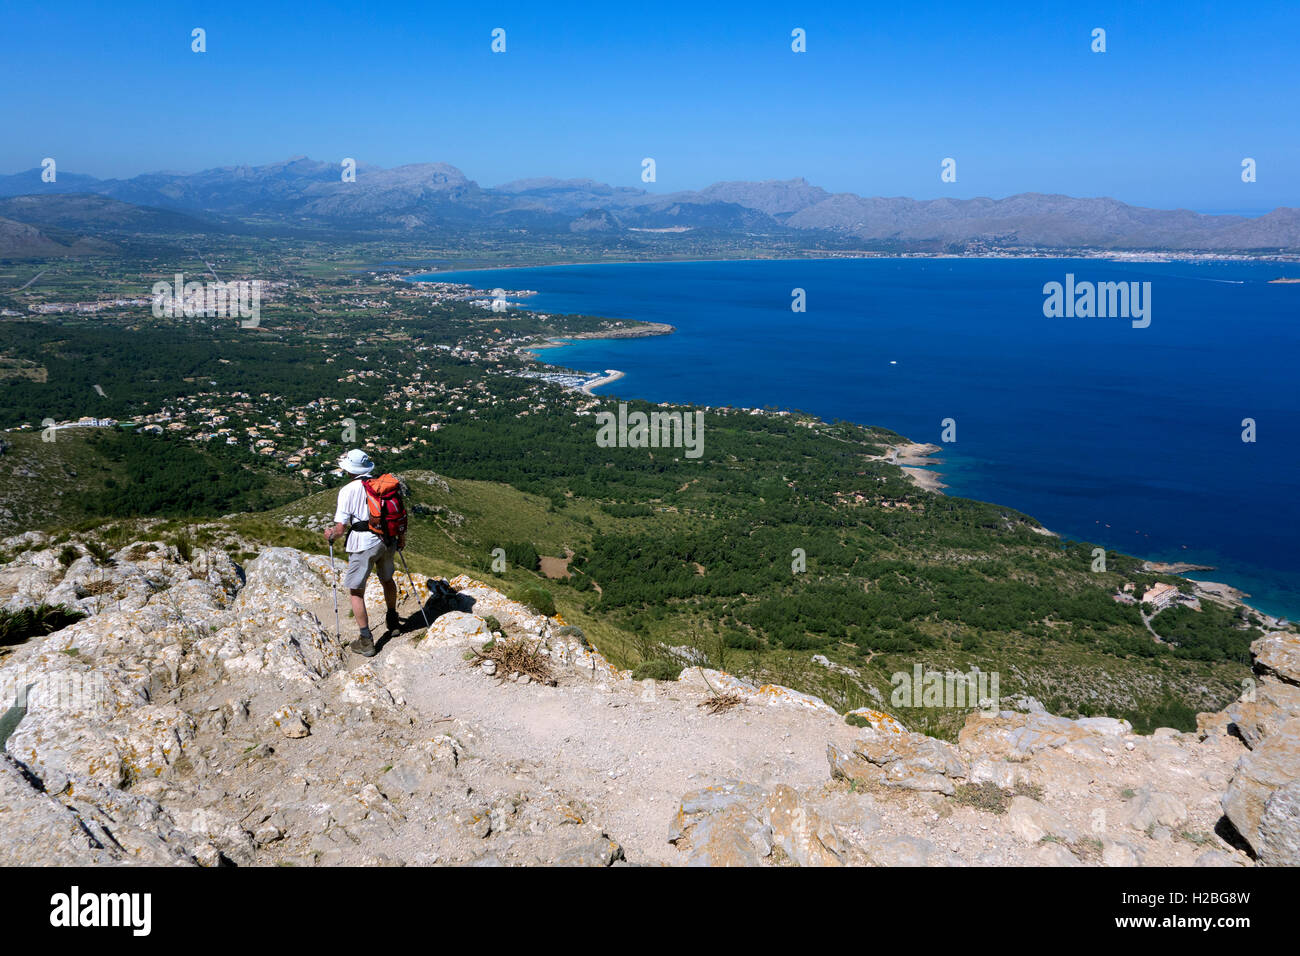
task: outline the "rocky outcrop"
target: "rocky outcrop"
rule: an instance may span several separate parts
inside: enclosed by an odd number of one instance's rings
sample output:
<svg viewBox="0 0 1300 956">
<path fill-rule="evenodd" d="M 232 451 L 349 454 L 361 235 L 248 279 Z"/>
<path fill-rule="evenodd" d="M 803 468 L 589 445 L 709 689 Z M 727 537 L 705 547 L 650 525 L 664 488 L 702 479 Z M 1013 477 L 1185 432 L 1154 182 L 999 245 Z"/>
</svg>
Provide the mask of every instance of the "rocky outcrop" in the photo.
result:
<svg viewBox="0 0 1300 956">
<path fill-rule="evenodd" d="M 833 778 L 921 791 L 932 791 L 950 795 L 954 793 L 954 781 L 963 781 L 967 775 L 967 767 L 950 744 L 916 733 L 875 733 L 856 742 L 850 753 L 841 753 L 833 744 L 828 746 L 827 755 Z"/>
<path fill-rule="evenodd" d="M 54 549 L 29 549 L 0 571 L 0 595 L 10 607 L 59 600 L 90 616 L 47 637 L 32 639 L 0 659 L 0 701 L 31 682 L 28 712 L 9 740 L 0 774 L 1 864 L 68 863 L 181 863 L 213 865 L 283 862 L 354 863 L 473 861 L 490 856 L 499 862 L 621 863 L 623 849 L 566 798 L 512 792 L 507 767 L 489 770 L 489 785 L 467 785 L 460 762 L 477 735 L 471 724 L 421 712 L 406 701 L 403 688 L 491 637 L 481 616 L 457 610 L 441 615 L 429 629 L 372 663 L 348 654 L 349 635 L 332 634 L 329 559 L 284 548 L 270 548 L 239 569 L 223 555 L 198 555 L 188 561 L 162 542 L 136 542 L 99 563 L 85 555 L 63 566 Z M 460 578 L 464 606 L 495 614 L 513 634 L 537 640 L 557 667 L 621 677 L 598 652 L 489 588 Z M 429 595 L 429 579 L 415 575 L 416 595 Z"/>
<path fill-rule="evenodd" d="M 746 703 L 774 707 L 790 707 L 835 716 L 837 711 L 819 698 L 781 685 L 769 684 L 758 685 L 729 673 L 702 667 L 695 666 L 686 668 L 679 674 L 678 683 L 711 694 L 734 694 Z"/>
<path fill-rule="evenodd" d="M 439 598 L 424 575 L 398 576 L 404 628 L 380 638 L 378 656 L 366 660 L 347 651 L 356 625 L 333 615 L 329 558 L 271 547 L 240 568 L 221 552 L 183 554 L 164 542 L 137 542 L 110 555 L 70 554 L 34 532 L 0 544 L 15 559 L 0 569 L 0 601 L 9 608 L 60 600 L 89 616 L 0 656 L 0 705 L 31 683 L 27 711 L 0 756 L 0 865 L 46 863 L 224 865 L 432 864 L 613 866 L 644 862 L 693 865 L 1293 865 L 1297 861 L 1299 694 L 1293 633 L 1273 634 L 1256 644 L 1256 683 L 1225 713 L 1201 716 L 1198 732 L 1135 735 L 1128 723 L 1108 718 L 1065 719 L 1042 710 L 972 713 L 954 744 L 912 732 L 892 713 L 860 707 L 849 722 L 818 697 L 694 665 L 673 682 L 641 681 L 609 662 L 578 629 L 512 601 L 491 585 L 464 575 L 450 581 L 455 596 Z M 543 658 L 551 677 L 545 683 L 472 662 L 492 635 L 487 620 Z M 1241 837 L 1239 845 L 1222 839 L 1224 815 Z M 373 614 L 382 604 L 377 581 L 366 595 Z M 729 707 L 704 708 L 724 694 Z"/>
<path fill-rule="evenodd" d="M 1290 632 L 1276 632 L 1253 642 L 1252 651 L 1257 684 L 1247 689 L 1241 700 L 1226 709 L 1226 730 L 1241 738 L 1251 750 L 1240 758 L 1222 803 L 1226 817 L 1262 863 L 1287 866 L 1300 866 L 1300 807 L 1297 803 L 1297 783 L 1300 779 L 1300 636 Z"/>
<path fill-rule="evenodd" d="M 1258 640 L 1252 646 L 1254 668 L 1258 674 L 1276 679 L 1292 685 L 1300 685 L 1300 636 L 1292 631 L 1274 633 Z"/>
</svg>

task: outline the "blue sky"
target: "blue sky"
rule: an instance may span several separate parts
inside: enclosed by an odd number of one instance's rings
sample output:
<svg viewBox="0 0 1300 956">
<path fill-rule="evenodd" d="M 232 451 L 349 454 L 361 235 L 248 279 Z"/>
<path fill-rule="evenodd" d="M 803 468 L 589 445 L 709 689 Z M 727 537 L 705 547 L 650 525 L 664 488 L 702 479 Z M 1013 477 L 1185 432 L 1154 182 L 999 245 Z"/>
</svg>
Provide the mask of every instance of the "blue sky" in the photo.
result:
<svg viewBox="0 0 1300 956">
<path fill-rule="evenodd" d="M 347 157 L 386 166 L 425 161 L 451 162 L 484 186 L 528 176 L 584 177 L 639 187 L 642 157 L 656 158 L 659 192 L 697 188 L 719 180 L 805 177 L 829 190 L 923 198 L 1001 196 L 1024 191 L 1110 196 L 1143 205 L 1251 212 L 1300 203 L 1300 3 L 796 3 L 404 4 L 180 3 L 161 12 L 146 3 L 7 3 L 1 40 L 0 173 L 17 172 L 55 156 L 61 171 L 107 176 L 269 162 L 303 154 L 332 161 Z M 207 30 L 208 53 L 190 52 L 190 30 Z M 939 181 L 942 158 L 957 159 L 957 183 Z M 1242 158 L 1258 160 L 1258 182 L 1241 183 Z M 808 53 L 791 53 L 790 31 L 806 29 Z M 1107 30 L 1107 53 L 1089 50 L 1094 27 Z M 490 52 L 491 32 L 506 29 L 506 53 Z"/>
</svg>

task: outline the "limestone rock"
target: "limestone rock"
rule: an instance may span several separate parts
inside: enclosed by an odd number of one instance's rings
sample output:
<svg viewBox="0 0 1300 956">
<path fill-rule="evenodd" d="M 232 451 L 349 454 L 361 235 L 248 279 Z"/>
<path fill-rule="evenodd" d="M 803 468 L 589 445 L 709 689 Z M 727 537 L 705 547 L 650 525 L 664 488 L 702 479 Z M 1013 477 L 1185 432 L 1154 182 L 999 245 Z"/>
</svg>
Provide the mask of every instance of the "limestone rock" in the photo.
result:
<svg viewBox="0 0 1300 956">
<path fill-rule="evenodd" d="M 735 806 L 756 806 L 763 796 L 763 788 L 739 781 L 727 781 L 721 784 L 688 793 L 684 795 L 670 824 L 668 841 L 674 843 L 681 839 L 689 828 L 700 818 Z"/>
<path fill-rule="evenodd" d="M 68 866 L 100 865 L 117 861 L 121 857 L 93 836 L 77 813 L 41 791 L 39 781 L 8 755 L 0 752 L 0 833 L 0 866 L 30 866 L 35 865 Z"/>
<path fill-rule="evenodd" d="M 491 639 L 491 634 L 483 620 L 475 615 L 457 611 L 453 611 L 442 615 L 433 621 L 426 634 L 419 643 L 420 649 L 426 651 L 439 645 L 472 646 L 479 647 Z"/>
<path fill-rule="evenodd" d="M 1197 856 L 1193 863 L 1194 867 L 1235 867 L 1243 864 L 1230 854 L 1215 848 L 1204 852 Z"/>
<path fill-rule="evenodd" d="M 838 866 L 842 864 L 843 849 L 832 828 L 824 823 L 817 812 L 806 805 L 795 790 L 785 785 L 778 785 L 765 799 L 762 808 L 762 818 L 769 826 L 774 844 L 780 847 L 790 859 L 801 866 Z"/>
<path fill-rule="evenodd" d="M 1228 789 L 1222 799 L 1223 810 L 1238 832 L 1258 854 L 1262 846 L 1260 826 L 1267 805 L 1274 792 L 1300 778 L 1300 718 L 1293 718 L 1274 733 L 1264 738 L 1258 747 L 1244 755 L 1238 763 Z"/>
<path fill-rule="evenodd" d="M 779 707 L 790 707 L 838 717 L 837 712 L 821 698 L 791 689 L 782 685 L 770 684 L 757 685 L 722 671 L 692 666 L 682 670 L 677 681 L 684 686 L 710 693 L 734 693 L 750 703 Z"/>
<path fill-rule="evenodd" d="M 304 714 L 296 708 L 284 707 L 274 713 L 271 718 L 272 723 L 286 738 L 295 739 L 300 739 L 310 735 L 310 729 Z"/>
<path fill-rule="evenodd" d="M 1115 739 L 1132 732 L 1127 721 L 1105 718 L 1083 718 L 1073 720 L 1044 713 L 1022 713 L 1003 711 L 993 717 L 976 712 L 969 716 L 959 736 L 959 746 L 962 751 L 980 753 L 988 756 L 1027 757 L 1047 749 L 1078 745 L 1100 749 L 1107 738 Z"/>
<path fill-rule="evenodd" d="M 1141 857 L 1136 849 L 1131 845 L 1125 842 L 1104 839 L 1101 857 L 1103 865 L 1109 867 L 1134 867 L 1141 865 Z"/>
<path fill-rule="evenodd" d="M 758 819 L 749 808 L 738 804 L 704 816 L 696 822 L 689 834 L 690 850 L 686 865 L 718 867 L 755 866 L 771 853 L 773 845 L 771 828 Z"/>
<path fill-rule="evenodd" d="M 846 717 L 851 715 L 859 717 L 866 721 L 866 725 L 873 730 L 882 733 L 907 733 L 906 727 L 896 718 L 892 715 L 882 711 L 866 707 L 862 707 L 847 712 Z"/>
<path fill-rule="evenodd" d="M 1253 699 L 1238 700 L 1224 710 L 1232 728 L 1252 749 L 1258 747 L 1266 737 L 1279 731 L 1289 720 L 1300 715 L 1300 686 L 1282 681 L 1270 676 L 1262 676 L 1254 689 Z"/>
<path fill-rule="evenodd" d="M 1043 843 L 1034 850 L 1033 855 L 1035 865 L 1055 867 L 1079 867 L 1083 865 L 1079 859 L 1065 846 L 1057 842 Z"/>
<path fill-rule="evenodd" d="M 1181 799 L 1171 794 L 1142 788 L 1127 805 L 1121 817 L 1123 823 L 1137 830 L 1144 831 L 1156 827 L 1177 828 L 1188 819 L 1188 809 Z"/>
<path fill-rule="evenodd" d="M 1014 762 L 1006 760 L 983 757 L 976 757 L 969 763 L 968 780 L 971 784 L 992 783 L 1003 789 L 1008 790 L 1033 783 L 1035 776 L 1035 765 L 1025 762 Z"/>
<path fill-rule="evenodd" d="M 1251 647 L 1256 671 L 1274 676 L 1283 681 L 1293 684 L 1300 684 L 1300 635 L 1291 631 L 1283 631 L 1270 634 L 1256 640 Z"/>
<path fill-rule="evenodd" d="M 577 845 L 560 853 L 554 861 L 554 865 L 565 867 L 577 866 L 586 867 L 609 867 L 617 861 L 625 859 L 623 849 L 617 842 L 604 835 L 600 839 Z"/>
<path fill-rule="evenodd" d="M 941 741 L 915 733 L 865 735 L 853 744 L 852 752 L 845 754 L 833 745 L 828 745 L 827 755 L 833 777 L 870 782 L 886 786 L 951 794 L 955 792 L 954 781 L 965 779 L 967 771 L 955 748 Z"/>
<path fill-rule="evenodd" d="M 906 834 L 894 834 L 876 837 L 867 843 L 866 848 L 869 858 L 874 865 L 892 867 L 961 866 L 963 861 L 951 852 L 935 846 L 932 842 L 923 838 Z"/>
<path fill-rule="evenodd" d="M 1294 780 L 1273 792 L 1266 802 L 1259 822 L 1257 851 L 1260 862 L 1272 866 L 1300 866 L 1300 780 Z"/>
<path fill-rule="evenodd" d="M 1075 842 L 1079 837 L 1078 831 L 1068 823 L 1064 816 L 1057 811 L 1031 798 L 1024 796 L 1015 796 L 1012 801 L 1005 818 L 1007 828 L 1025 842 L 1036 844 L 1048 836 L 1058 837 L 1068 842 Z"/>
<path fill-rule="evenodd" d="M 428 631 L 392 635 L 375 658 L 362 660 L 334 635 L 328 559 L 287 549 L 267 549 L 242 572 L 225 555 L 256 547 L 221 525 L 207 525 L 204 539 L 220 543 L 184 561 L 174 546 L 145 540 L 118 550 L 104 567 L 82 554 L 65 567 L 49 538 L 31 534 L 27 551 L 1 540 L 0 602 L 16 606 L 62 594 L 90 614 L 84 621 L 7 650 L 0 660 L 0 701 L 32 682 L 29 711 L 0 762 L 0 863 L 199 865 L 542 864 L 617 866 L 646 849 L 657 862 L 698 865 L 997 865 L 1158 864 L 1245 864 L 1248 856 L 1211 841 L 1222 809 L 1247 836 L 1261 863 L 1295 864 L 1296 688 L 1285 660 L 1291 638 L 1272 634 L 1261 646 L 1256 696 L 1225 715 L 1205 716 L 1196 736 L 1165 728 L 1147 737 L 1110 718 L 1063 719 L 1040 709 L 969 718 L 958 746 L 909 731 L 883 711 L 860 710 L 872 728 L 857 732 L 818 697 L 693 667 L 677 682 L 636 686 L 578 631 L 520 606 L 490 586 L 464 576 Z M 548 658 L 558 686 L 495 685 L 467 666 L 463 650 L 486 641 L 488 613 Z M 962 783 L 991 784 L 1018 797 L 1006 819 L 949 796 Z M 711 716 L 696 705 L 717 690 L 738 694 L 747 706 Z M 413 573 L 415 597 L 433 594 L 429 578 Z M 693 783 L 659 794 L 674 773 Z M 618 840 L 601 824 L 606 815 L 618 819 Z M 663 798 L 691 788 L 675 808 Z M 724 778 L 741 767 L 749 783 Z M 825 746 L 831 774 L 815 759 Z"/>
</svg>

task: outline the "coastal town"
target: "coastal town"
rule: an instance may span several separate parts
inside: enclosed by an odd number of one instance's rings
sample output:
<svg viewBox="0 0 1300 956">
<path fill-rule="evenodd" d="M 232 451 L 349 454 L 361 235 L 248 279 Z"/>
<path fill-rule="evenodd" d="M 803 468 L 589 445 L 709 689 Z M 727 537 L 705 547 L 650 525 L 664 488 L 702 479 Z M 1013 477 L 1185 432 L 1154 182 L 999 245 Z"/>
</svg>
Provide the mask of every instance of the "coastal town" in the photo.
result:
<svg viewBox="0 0 1300 956">
<path fill-rule="evenodd" d="M 411 280 L 407 274 L 374 272 L 363 277 L 364 292 L 342 295 L 297 281 L 268 282 L 269 299 L 291 297 L 296 308 L 308 307 L 323 311 L 405 314 L 411 306 L 438 309 L 460 305 L 482 316 L 463 326 L 453 342 L 412 343 L 380 373 L 368 362 L 367 346 L 386 344 L 383 335 L 363 334 L 344 345 L 331 343 L 321 361 L 337 368 L 338 392 L 295 403 L 272 391 L 220 390 L 215 381 L 203 382 L 155 407 L 127 416 L 86 415 L 18 424 L 8 431 L 39 431 L 44 441 L 57 441 L 60 433 L 83 429 L 125 429 L 145 435 L 165 435 L 196 443 L 241 446 L 258 457 L 318 484 L 340 473 L 335 464 L 341 446 L 363 442 L 380 454 L 398 454 L 429 443 L 427 436 L 449 420 L 473 417 L 505 402 L 482 376 L 441 375 L 444 368 L 470 366 L 487 375 L 505 375 L 526 383 L 522 394 L 514 397 L 518 418 L 563 405 L 587 415 L 597 403 L 592 390 L 622 377 L 616 369 L 587 373 L 537 363 L 539 352 L 563 345 L 565 339 L 514 329 L 514 323 L 525 314 L 533 326 L 553 322 L 550 314 L 519 311 L 518 301 L 534 294 L 531 290 L 484 290 L 462 283 Z M 33 302 L 29 312 L 40 316 L 84 315 L 129 317 L 157 306 L 157 298 L 116 297 L 78 302 Z M 644 335 L 638 322 L 606 322 L 598 332 L 583 325 L 572 337 Z M 204 301 L 200 291 L 183 300 L 201 311 Z M 376 397 L 355 397 L 356 386 L 363 386 Z M 647 325 L 650 334 L 661 333 L 668 327 Z M 406 440 L 384 440 L 388 433 Z"/>
</svg>

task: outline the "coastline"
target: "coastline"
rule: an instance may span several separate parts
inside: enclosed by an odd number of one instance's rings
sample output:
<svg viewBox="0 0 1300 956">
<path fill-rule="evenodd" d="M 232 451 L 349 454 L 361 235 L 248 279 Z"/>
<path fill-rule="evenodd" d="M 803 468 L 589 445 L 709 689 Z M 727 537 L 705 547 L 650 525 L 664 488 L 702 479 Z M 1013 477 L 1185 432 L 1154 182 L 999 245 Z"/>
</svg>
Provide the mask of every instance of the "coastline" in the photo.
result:
<svg viewBox="0 0 1300 956">
<path fill-rule="evenodd" d="M 594 332 L 577 333 L 563 338 L 552 337 L 540 343 L 530 343 L 517 349 L 516 354 L 527 357 L 530 361 L 558 370 L 564 367 L 542 361 L 539 352 L 561 348 L 576 340 L 640 338 L 671 334 L 676 331 L 674 327 L 665 323 L 645 322 L 626 327 L 622 326 Z M 577 386 L 577 390 L 589 396 L 594 396 L 594 389 L 610 384 L 624 377 L 625 372 L 615 369 L 606 369 L 603 374 L 588 380 Z"/>
<path fill-rule="evenodd" d="M 591 332 L 584 332 L 566 336 L 562 339 L 552 339 L 553 347 L 558 347 L 571 341 L 582 340 L 607 339 L 640 338 L 671 334 L 675 332 L 676 328 L 670 324 L 657 322 L 637 322 L 637 324 L 625 327 L 614 327 L 609 329 Z"/>
<path fill-rule="evenodd" d="M 1113 253 L 1089 255 L 1075 253 L 1071 255 L 966 256 L 949 254 L 812 256 L 802 257 L 785 256 L 688 259 L 666 259 L 557 263 L 542 265 L 485 266 L 469 269 L 448 269 L 446 273 L 546 268 L 563 266 L 628 265 L 659 263 L 710 263 L 787 261 L 791 260 L 828 261 L 871 259 L 911 259 L 920 258 L 989 260 L 1082 258 L 1115 261 L 1188 262 L 1229 260 L 1260 261 L 1259 257 L 1207 255 L 1147 255 L 1117 256 Z M 1248 608 L 1272 627 L 1286 616 L 1273 614 L 1247 603 L 1250 593 L 1225 583 L 1195 580 L 1185 575 L 1215 568 L 1175 562 L 1166 563 L 1143 559 L 1145 571 L 1178 577 L 1187 591 L 1224 606 Z M 921 490 L 941 495 L 948 486 L 942 479 L 943 473 L 932 469 L 943 460 L 933 457 L 942 446 L 908 441 L 888 446 L 885 455 L 873 457 L 895 465 L 911 483 Z M 630 327 L 579 333 L 522 347 L 519 353 L 534 353 L 563 346 L 577 340 L 635 338 L 672 334 L 677 329 L 667 323 L 641 322 Z M 589 379 L 575 388 L 591 397 L 596 389 L 625 377 L 620 370 L 606 369 L 604 375 Z M 1048 537 L 1061 537 L 1041 524 L 1031 530 Z M 533 362 L 559 369 L 536 354 L 528 354 Z M 432 277 L 440 273 L 420 273 Z M 429 277 L 426 281 L 444 281 Z"/>
<path fill-rule="evenodd" d="M 585 383 L 580 387 L 579 391 L 589 396 L 593 395 L 593 389 L 609 384 L 624 377 L 624 372 L 613 369 L 607 369 L 603 376 L 589 381 Z"/>
<path fill-rule="evenodd" d="M 1120 262 L 1277 262 L 1300 265 L 1300 256 L 1285 254 L 1257 256 L 1211 253 L 1170 253 L 1118 252 L 1114 250 L 1068 250 L 1000 255 L 920 252 L 902 253 L 847 252 L 842 255 L 792 255 L 788 249 L 784 255 L 695 258 L 654 258 L 627 260 L 595 260 L 460 267 L 416 273 L 403 277 L 404 281 L 411 281 L 417 276 L 434 276 L 442 274 L 609 265 L 671 264 L 691 264 L 743 262 L 796 261 L 959 259 L 978 261 L 989 260 L 1066 260 L 1075 259 Z M 1269 281 L 1300 282 L 1300 278 L 1287 279 Z"/>
<path fill-rule="evenodd" d="M 884 460 L 899 467 L 906 477 L 921 489 L 939 494 L 949 486 L 941 481 L 942 473 L 930 470 L 930 466 L 943 463 L 932 455 L 942 450 L 939 445 L 910 442 L 889 447 L 887 455 L 877 460 Z"/>
</svg>

